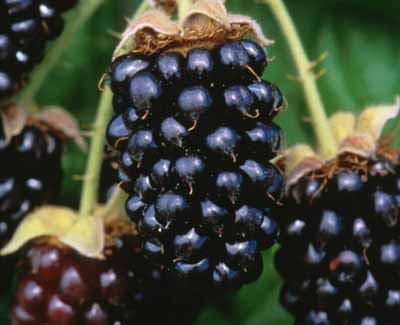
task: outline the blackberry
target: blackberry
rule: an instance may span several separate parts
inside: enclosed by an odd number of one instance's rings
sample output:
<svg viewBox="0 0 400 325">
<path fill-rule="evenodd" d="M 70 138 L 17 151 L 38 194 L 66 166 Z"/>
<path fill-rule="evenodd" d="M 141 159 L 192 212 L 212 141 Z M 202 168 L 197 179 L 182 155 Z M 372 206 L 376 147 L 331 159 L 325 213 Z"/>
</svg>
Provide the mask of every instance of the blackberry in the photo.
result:
<svg viewBox="0 0 400 325">
<path fill-rule="evenodd" d="M 399 231 L 400 213 L 399 195 L 400 163 L 395 159 L 387 157 L 363 158 L 352 153 L 346 153 L 320 168 L 307 174 L 289 188 L 283 201 L 284 207 L 278 212 L 282 233 L 280 237 L 281 247 L 275 256 L 275 264 L 285 283 L 281 292 L 281 303 L 295 318 L 297 324 L 396 324 L 400 316 L 400 235 Z"/>
<path fill-rule="evenodd" d="M 24 255 L 21 266 L 22 270 L 18 280 L 15 298 L 11 314 L 13 324 L 117 324 L 117 321 L 123 321 L 123 313 L 118 308 L 124 308 L 120 304 L 129 282 L 127 271 L 119 268 L 117 264 L 109 261 L 102 261 L 83 257 L 71 249 L 58 243 L 36 243 L 31 246 Z"/>
<path fill-rule="evenodd" d="M 28 125 L 17 135 L 12 138 L 10 143 L 6 144 L 4 138 L 0 138 L 0 159 L 2 167 L 0 171 L 0 246 L 3 246 L 11 237 L 15 229 L 26 214 L 36 207 L 46 203 L 54 203 L 58 196 L 61 185 L 62 177 L 61 159 L 62 153 L 62 141 L 56 133 L 51 131 L 45 131 L 38 127 Z"/>
<path fill-rule="evenodd" d="M 12 308 L 11 317 L 13 324 L 19 325 L 28 324 L 105 324 L 126 325 L 135 322 L 145 322 L 149 324 L 158 324 L 161 320 L 167 324 L 189 324 L 199 308 L 197 299 L 189 303 L 185 302 L 182 292 L 176 291 L 176 296 L 172 298 L 166 295 L 173 289 L 167 283 L 162 271 L 148 263 L 140 253 L 140 243 L 134 235 L 124 235 L 114 239 L 114 244 L 107 249 L 106 259 L 100 260 L 85 257 L 54 239 L 40 239 L 31 244 L 23 253 L 20 263 L 21 272 L 18 277 L 16 293 Z M 183 317 L 176 312 L 178 307 L 187 307 L 188 314 Z M 154 313 L 154 308 L 160 312 Z"/>
<path fill-rule="evenodd" d="M 1 163 L 0 180 L 0 247 L 4 246 L 9 240 L 17 227 L 26 215 L 38 206 L 47 203 L 54 203 L 58 196 L 61 184 L 61 162 L 62 144 L 57 135 L 50 132 L 45 132 L 33 126 L 26 126 L 19 135 L 13 137 L 7 145 L 4 138 L 0 137 L 0 159 Z M 4 272 L 0 282 L 0 297 L 9 286 L 16 261 L 16 256 L 1 256 L 0 261 L 1 268 Z"/>
<path fill-rule="evenodd" d="M 62 32 L 64 25 L 62 13 L 72 8 L 77 2 L 77 0 L 43 0 L 37 1 L 29 0 L 17 0 L 13 1 L 0 1 L 0 101 L 11 95 L 19 89 L 27 79 L 29 74 L 33 68 L 41 62 L 45 54 L 46 45 L 48 41 L 56 39 Z"/>
<path fill-rule="evenodd" d="M 271 120 L 281 109 L 283 104 L 282 95 L 276 86 L 259 78 L 267 64 L 267 58 L 263 49 L 254 41 L 245 39 L 238 41 L 230 41 L 211 50 L 203 47 L 189 49 L 185 56 L 177 52 L 164 52 L 154 55 L 130 53 L 119 56 L 113 62 L 109 73 L 114 97 L 113 103 L 116 114 L 108 126 L 107 135 L 109 145 L 119 152 L 119 177 L 124 189 L 130 196 L 126 203 L 126 211 L 133 222 L 137 223 L 146 257 L 155 265 L 163 265 L 169 276 L 185 288 L 200 290 L 232 290 L 257 279 L 262 269 L 261 250 L 273 245 L 279 231 L 272 210 L 283 194 L 283 178 L 279 169 L 269 162 L 280 150 L 283 139 L 282 130 Z"/>
</svg>

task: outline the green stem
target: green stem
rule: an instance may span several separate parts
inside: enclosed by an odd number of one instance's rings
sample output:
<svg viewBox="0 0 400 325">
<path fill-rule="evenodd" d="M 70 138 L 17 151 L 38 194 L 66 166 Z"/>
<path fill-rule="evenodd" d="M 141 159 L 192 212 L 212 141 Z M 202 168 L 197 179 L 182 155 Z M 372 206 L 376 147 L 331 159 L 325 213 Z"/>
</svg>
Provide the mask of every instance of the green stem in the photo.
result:
<svg viewBox="0 0 400 325">
<path fill-rule="evenodd" d="M 31 103 L 52 69 L 60 60 L 60 58 L 83 25 L 94 13 L 105 0 L 83 0 L 77 9 L 73 20 L 69 21 L 61 37 L 57 41 L 49 50 L 45 59 L 40 66 L 36 69 L 31 78 L 31 82 L 27 88 L 23 92 L 20 97 L 21 102 Z"/>
<path fill-rule="evenodd" d="M 311 117 L 313 128 L 317 136 L 322 155 L 327 159 L 333 158 L 336 154 L 337 144 L 330 126 L 326 113 L 317 85 L 315 76 L 312 70 L 312 65 L 309 60 L 302 44 L 300 38 L 293 21 L 285 5 L 282 0 L 262 0 L 270 6 L 287 40 L 290 50 L 298 71 L 299 79 L 302 84 L 306 100 Z"/>
<path fill-rule="evenodd" d="M 81 216 L 90 216 L 98 201 L 98 192 L 100 180 L 100 175 L 103 158 L 103 153 L 105 142 L 105 134 L 108 123 L 112 115 L 112 99 L 113 95 L 108 85 L 101 96 L 99 106 L 93 131 L 93 136 L 85 173 L 79 212 Z M 134 15 L 135 18 L 142 13 L 148 8 L 147 1 L 143 0 Z M 122 196 L 121 191 L 117 191 L 117 195 Z M 119 198 L 117 197 L 113 199 L 118 202 Z"/>
<path fill-rule="evenodd" d="M 93 136 L 85 174 L 82 192 L 80 208 L 80 213 L 82 216 L 86 216 L 90 215 L 98 200 L 98 193 L 100 174 L 103 153 L 105 141 L 104 136 L 108 121 L 109 121 L 112 115 L 112 98 L 113 94 L 108 86 L 104 91 L 101 97 L 93 130 Z"/>
<path fill-rule="evenodd" d="M 178 0 L 178 16 L 180 21 L 184 20 L 183 19 L 186 15 L 190 8 L 192 4 L 192 1 L 190 0 Z"/>
</svg>

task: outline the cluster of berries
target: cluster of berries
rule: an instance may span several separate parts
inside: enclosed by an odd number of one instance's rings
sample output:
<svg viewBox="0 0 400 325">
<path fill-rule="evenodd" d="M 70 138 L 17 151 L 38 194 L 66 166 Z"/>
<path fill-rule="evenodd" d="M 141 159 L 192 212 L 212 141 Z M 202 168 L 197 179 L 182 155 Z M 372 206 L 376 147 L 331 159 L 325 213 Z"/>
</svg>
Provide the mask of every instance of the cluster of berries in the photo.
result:
<svg viewBox="0 0 400 325">
<path fill-rule="evenodd" d="M 292 187 L 284 201 L 284 207 L 281 212 L 282 230 L 280 241 L 281 247 L 276 256 L 276 266 L 285 282 L 281 292 L 281 303 L 296 318 L 297 324 L 369 324 L 397 324 L 400 316 L 400 240 L 399 236 L 400 218 L 400 169 L 398 165 L 386 159 L 367 160 L 355 157 L 342 157 L 331 178 L 321 177 L 317 172 L 304 178 Z M 354 164 L 354 159 L 361 160 Z"/>
<path fill-rule="evenodd" d="M 119 178 L 123 188 L 131 195 L 125 206 L 129 217 L 137 224 L 144 243 L 144 252 L 153 263 L 165 266 L 172 275 L 189 283 L 191 288 L 208 288 L 235 289 L 258 278 L 262 270 L 260 250 L 270 247 L 275 241 L 277 234 L 277 224 L 271 212 L 283 194 L 283 178 L 280 171 L 269 162 L 279 152 L 282 142 L 282 131 L 272 120 L 282 108 L 283 98 L 279 89 L 274 85 L 259 78 L 267 64 L 266 54 L 258 44 L 250 40 L 228 42 L 212 50 L 193 48 L 184 56 L 177 52 L 168 52 L 152 56 L 133 54 L 122 55 L 114 60 L 110 73 L 111 87 L 114 94 L 114 107 L 116 114 L 108 126 L 107 135 L 109 145 L 119 153 Z"/>
<path fill-rule="evenodd" d="M 13 0 L 13 1 L 0 1 L 0 100 L 12 94 L 20 88 L 33 68 L 43 59 L 45 52 L 47 42 L 56 38 L 61 34 L 64 26 L 64 22 L 61 14 L 75 6 L 78 0 Z"/>
<path fill-rule="evenodd" d="M 129 220 L 104 219 L 106 243 L 103 260 L 86 257 L 54 237 L 40 237 L 22 248 L 16 292 L 10 316 L 14 325 L 57 324 L 76 324 L 91 325 L 144 323 L 190 324 L 205 300 L 258 280 L 263 268 L 261 251 L 269 248 L 278 240 L 280 247 L 275 256 L 275 265 L 284 281 L 280 297 L 281 304 L 293 315 L 297 325 L 396 325 L 400 318 L 400 158 L 382 154 L 369 159 L 347 151 L 302 177 L 286 188 L 281 170 L 273 162 L 283 145 L 283 131 L 273 121 L 284 105 L 283 95 L 277 86 L 260 78 L 268 64 L 267 54 L 258 43 L 231 33 L 224 42 L 214 39 L 201 47 L 194 42 L 171 44 L 146 56 L 137 49 L 114 58 L 108 75 L 113 96 L 114 115 L 107 128 L 107 157 L 104 162 L 99 195 L 101 203 L 106 202 L 118 184 L 129 196 L 124 207 Z M 29 123 L 9 142 L 0 137 L 0 248 L 8 242 L 23 218 L 38 205 L 55 201 L 61 184 L 62 141 L 57 133 Z M 31 71 L 43 58 L 47 42 L 58 37 L 64 28 L 61 14 L 75 6 L 78 0 L 0 0 L 0 101 L 15 93 L 22 86 Z M 129 227 L 130 232 L 109 235 L 106 227 L 113 222 Z M 2 271 L 15 266 L 15 257 L 0 258 Z M 0 290 L 9 279 L 5 275 L 0 282 Z"/>
</svg>

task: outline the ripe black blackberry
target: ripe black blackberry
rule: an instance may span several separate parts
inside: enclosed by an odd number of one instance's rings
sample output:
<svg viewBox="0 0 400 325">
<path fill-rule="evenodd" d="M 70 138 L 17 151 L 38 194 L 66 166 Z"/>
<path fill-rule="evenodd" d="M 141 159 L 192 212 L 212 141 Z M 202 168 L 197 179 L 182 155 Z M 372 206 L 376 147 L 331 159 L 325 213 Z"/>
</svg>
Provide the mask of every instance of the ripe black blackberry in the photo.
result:
<svg viewBox="0 0 400 325">
<path fill-rule="evenodd" d="M 118 57 L 113 61 L 110 71 L 111 88 L 114 94 L 114 107 L 116 114 L 110 123 L 107 132 L 108 143 L 120 153 L 120 181 L 130 197 L 126 203 L 126 211 L 133 222 L 137 223 L 146 256 L 156 265 L 163 265 L 171 276 L 185 287 L 203 290 L 211 289 L 232 290 L 257 279 L 262 270 L 261 250 L 269 247 L 276 241 L 277 225 L 271 210 L 280 199 L 283 189 L 283 179 L 279 169 L 269 162 L 280 150 L 282 142 L 282 130 L 271 121 L 283 106 L 283 97 L 279 89 L 272 83 L 259 79 L 268 62 L 264 49 L 254 41 L 240 38 L 232 41 L 221 41 L 218 45 L 205 47 L 195 45 L 195 41 L 184 51 L 159 51 L 153 55 L 146 55 L 129 53 Z"/>
<path fill-rule="evenodd" d="M 278 214 L 281 228 L 280 242 L 281 246 L 275 257 L 276 268 L 285 282 L 281 292 L 280 300 L 284 308 L 294 316 L 296 324 L 308 325 L 321 324 L 349 325 L 358 324 L 379 324 L 392 325 L 397 324 L 400 314 L 400 158 L 398 150 L 382 146 L 377 151 L 369 132 L 375 136 L 380 133 L 389 110 L 386 106 L 382 111 L 366 110 L 359 120 L 357 132 L 346 135 L 340 145 L 338 156 L 331 161 L 323 162 L 318 157 L 307 153 L 303 162 L 292 168 L 293 174 L 288 179 L 289 186 Z M 353 123 L 332 124 L 345 128 Z"/>
<path fill-rule="evenodd" d="M 60 35 L 63 29 L 64 23 L 62 16 L 63 12 L 70 9 L 76 4 L 77 0 L 13 0 L 13 1 L 0 1 L 0 100 L 1 100 L 11 95 L 19 89 L 27 78 L 29 73 L 44 57 L 47 42 L 56 38 Z"/>
<path fill-rule="evenodd" d="M 0 247 L 4 245 L 11 237 L 15 229 L 26 214 L 39 205 L 54 202 L 58 196 L 62 179 L 61 158 L 63 145 L 61 140 L 57 134 L 51 131 L 44 131 L 39 127 L 33 125 L 24 127 L 21 133 L 11 139 L 10 143 L 6 144 L 4 136 L 0 137 L 0 159 L 1 163 L 0 178 Z"/>
</svg>

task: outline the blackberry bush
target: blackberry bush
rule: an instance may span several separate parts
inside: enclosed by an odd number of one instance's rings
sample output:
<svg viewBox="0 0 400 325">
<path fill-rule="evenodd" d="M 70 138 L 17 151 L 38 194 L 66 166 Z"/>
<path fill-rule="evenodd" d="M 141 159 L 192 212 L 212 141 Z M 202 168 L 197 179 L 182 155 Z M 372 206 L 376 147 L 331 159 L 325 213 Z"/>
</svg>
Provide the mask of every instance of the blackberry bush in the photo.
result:
<svg viewBox="0 0 400 325">
<path fill-rule="evenodd" d="M 361 115 L 356 134 L 348 133 L 341 143 L 337 157 L 326 162 L 308 153 L 304 155 L 305 159 L 295 166 L 289 166 L 289 171 L 298 170 L 289 176 L 287 192 L 283 200 L 283 206 L 278 212 L 281 227 L 280 248 L 275 257 L 275 264 L 285 283 L 281 291 L 281 303 L 294 317 L 297 324 L 397 324 L 400 316 L 400 280 L 399 275 L 400 261 L 399 257 L 400 241 L 400 151 L 387 146 L 382 141 L 375 146 L 365 130 L 374 130 L 374 126 L 384 124 L 386 117 L 383 108 L 375 111 L 371 109 L 366 111 Z M 341 127 L 346 124 L 334 119 L 334 126 Z M 395 113 L 390 117 L 398 115 L 398 106 L 391 108 Z"/>
<path fill-rule="evenodd" d="M 283 107 L 283 97 L 278 87 L 260 78 L 268 62 L 266 54 L 257 42 L 245 38 L 239 30 L 233 40 L 224 37 L 210 45 L 192 38 L 190 44 L 182 44 L 174 49 L 157 49 L 157 36 L 149 36 L 147 43 L 155 42 L 156 51 L 150 54 L 143 49 L 117 56 L 111 66 L 109 76 L 113 93 L 113 105 L 116 113 L 107 129 L 108 144 L 119 153 L 119 178 L 123 188 L 130 196 L 126 203 L 127 214 L 136 225 L 144 241 L 143 252 L 152 263 L 163 266 L 181 284 L 196 289 L 215 288 L 232 290 L 257 279 L 262 271 L 261 250 L 269 247 L 276 241 L 277 225 L 271 211 L 280 199 L 283 188 L 283 179 L 279 169 L 269 162 L 279 152 L 282 142 L 282 131 L 272 120 Z"/>
<path fill-rule="evenodd" d="M 72 8 L 77 2 L 77 0 L 15 0 L 0 2 L 0 100 L 10 96 L 22 86 L 33 69 L 43 59 L 48 41 L 56 39 L 62 32 L 64 24 L 62 13 Z"/>
<path fill-rule="evenodd" d="M 332 323 L 363 324 L 376 322 L 391 325 L 397 318 L 397 240 L 398 191 L 375 180 L 374 167 L 388 180 L 398 176 L 399 164 L 397 155 L 382 147 L 365 152 L 360 147 L 330 152 L 336 144 L 327 126 L 312 70 L 319 61 L 310 63 L 296 38 L 297 34 L 281 0 L 264 0 L 271 6 L 288 38 L 300 74 L 297 80 L 304 85 L 307 101 L 325 160 L 290 176 L 282 209 L 283 181 L 278 168 L 274 166 L 282 139 L 281 130 L 272 120 L 282 107 L 282 95 L 277 86 L 260 78 L 270 61 L 261 48 L 268 43 L 258 31 L 259 27 L 248 17 L 227 14 L 222 6 L 223 0 L 145 0 L 139 8 L 140 13 L 148 3 L 173 15 L 178 11 L 180 24 L 174 23 L 166 16 L 153 11 L 130 23 L 115 54 L 109 74 L 113 95 L 105 86 L 94 125 L 84 134 L 93 138 L 86 171 L 76 176 L 84 182 L 79 212 L 65 207 L 47 206 L 36 209 L 17 227 L 12 240 L 1 249 L 1 255 L 16 252 L 28 242 L 18 277 L 17 290 L 11 315 L 15 324 L 153 323 L 190 324 L 182 316 L 202 305 L 193 298 L 200 296 L 208 301 L 217 296 L 216 291 L 233 290 L 256 279 L 261 271 L 261 250 L 272 245 L 278 235 L 278 225 L 284 229 L 280 236 L 282 247 L 277 256 L 277 265 L 286 282 L 281 301 L 294 313 L 298 324 Z M 274 310 L 266 290 L 254 287 L 239 297 L 248 303 L 218 303 L 221 313 L 212 313 L 227 319 L 228 323 L 248 323 L 272 315 L 273 322 L 281 323 L 281 315 Z M 126 211 L 130 218 L 128 225 L 137 227 L 139 238 L 113 238 L 116 246 L 108 246 L 107 222 L 111 219 L 124 220 L 121 201 L 126 199 Z M 52 53 L 51 60 L 38 73 L 34 83 L 20 98 L 24 104 L 34 99 L 49 70 L 59 59 L 64 45 L 64 38 Z M 99 179 L 106 121 L 110 119 L 111 95 L 114 101 L 115 115 L 108 129 L 108 140 L 112 149 L 111 164 L 105 163 L 104 173 L 109 175 L 105 181 Z M 28 70 L 14 77 L 16 86 L 10 86 L 10 74 L 1 72 L 0 84 L 7 96 L 20 88 L 28 77 Z M 103 1 L 88 1 L 77 14 L 72 30 L 76 30 Z M 367 296 L 377 296 L 366 303 L 359 300 L 356 287 L 361 280 Z M 33 1 L 5 0 L 0 6 L 19 3 L 21 7 L 30 5 Z M 78 158 L 74 155 L 67 163 L 75 175 Z M 352 202 L 356 200 L 374 198 L 360 209 Z M 247 11 L 248 1 L 237 1 L 233 6 Z M 8 40 L 2 37 L 4 57 L 9 57 Z M 81 107 L 90 102 L 73 98 L 69 103 Z M 266 299 L 269 303 L 266 312 L 254 307 Z M 45 93 L 53 96 L 59 91 L 47 83 Z M 86 70 L 100 60 L 78 62 Z M 98 44 L 104 34 L 93 25 Z M 47 264 L 45 256 L 49 250 L 56 260 Z M 93 52 L 91 47 L 83 46 L 76 53 Z M 291 121 L 299 127 L 302 119 L 292 116 Z M 0 70 L 12 69 L 13 65 L 1 63 Z M 31 51 L 36 52 L 42 45 L 36 41 Z M 118 6 L 111 2 L 108 8 L 115 13 Z M 119 170 L 107 168 L 118 160 Z M 67 9 L 74 1 L 65 6 L 59 0 L 56 5 Z M 271 274 L 265 274 L 269 279 L 265 285 L 271 288 Z M 15 273 L 4 268 L 0 258 L 2 273 Z M 128 194 L 114 188 L 117 182 Z M 8 23 L 1 10 L 0 21 Z M 74 68 L 70 74 L 81 78 Z M 69 84 L 68 73 L 61 78 Z M 84 35 L 77 44 L 89 38 Z M 48 267 L 53 271 L 46 277 Z M 258 311 L 250 316 L 250 309 Z M 383 224 L 374 219 L 383 218 Z"/>
</svg>

